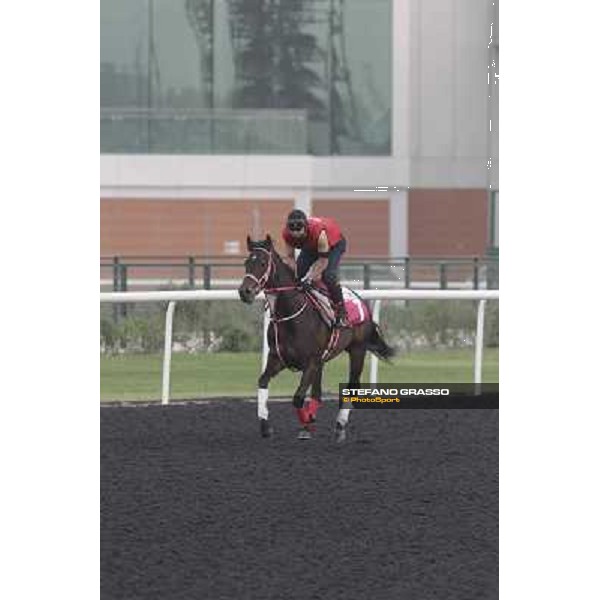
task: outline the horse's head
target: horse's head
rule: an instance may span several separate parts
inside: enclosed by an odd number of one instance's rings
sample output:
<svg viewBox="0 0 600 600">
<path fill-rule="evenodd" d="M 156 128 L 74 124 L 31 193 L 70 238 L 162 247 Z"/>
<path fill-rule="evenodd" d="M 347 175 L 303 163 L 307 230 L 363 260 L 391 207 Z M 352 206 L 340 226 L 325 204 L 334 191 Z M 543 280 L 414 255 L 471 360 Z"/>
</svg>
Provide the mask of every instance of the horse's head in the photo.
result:
<svg viewBox="0 0 600 600">
<path fill-rule="evenodd" d="M 266 285 L 273 273 L 274 267 L 274 252 L 272 238 L 268 235 L 264 241 L 252 241 L 249 235 L 247 238 L 247 247 L 249 254 L 244 264 L 246 273 L 238 290 L 240 298 L 243 302 L 250 304 L 258 294 Z"/>
</svg>

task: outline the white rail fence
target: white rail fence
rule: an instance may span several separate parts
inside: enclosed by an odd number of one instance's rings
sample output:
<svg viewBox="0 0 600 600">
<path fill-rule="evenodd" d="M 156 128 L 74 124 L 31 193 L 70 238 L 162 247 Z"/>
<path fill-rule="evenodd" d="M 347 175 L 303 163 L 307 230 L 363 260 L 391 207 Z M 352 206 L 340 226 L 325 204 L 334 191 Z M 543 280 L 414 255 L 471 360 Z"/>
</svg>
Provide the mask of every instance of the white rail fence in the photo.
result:
<svg viewBox="0 0 600 600">
<path fill-rule="evenodd" d="M 162 380 L 162 404 L 168 404 L 170 389 L 170 370 L 172 347 L 173 318 L 176 302 L 184 301 L 231 300 L 240 301 L 237 290 L 189 290 L 180 291 L 112 292 L 100 293 L 100 302 L 115 303 L 168 302 L 165 321 L 165 335 Z M 499 290 L 361 290 L 360 296 L 366 300 L 374 300 L 373 319 L 378 322 L 381 308 L 381 300 L 467 300 L 478 301 L 474 363 L 474 383 L 480 384 L 482 377 L 482 366 L 485 308 L 487 300 L 499 300 Z M 265 366 L 268 353 L 268 346 L 266 337 L 268 324 L 268 313 L 265 312 L 263 335 L 262 365 Z M 376 383 L 378 372 L 378 358 L 371 354 L 370 373 L 370 383 Z M 264 300 L 262 293 L 257 299 Z"/>
</svg>

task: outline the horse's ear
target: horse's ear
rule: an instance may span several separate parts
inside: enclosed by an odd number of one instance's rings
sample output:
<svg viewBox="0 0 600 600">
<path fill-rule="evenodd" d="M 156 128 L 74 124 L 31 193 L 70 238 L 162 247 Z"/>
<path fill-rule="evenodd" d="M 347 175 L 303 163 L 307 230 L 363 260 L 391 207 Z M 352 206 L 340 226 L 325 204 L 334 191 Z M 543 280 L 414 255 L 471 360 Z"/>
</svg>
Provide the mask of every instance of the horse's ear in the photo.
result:
<svg viewBox="0 0 600 600">
<path fill-rule="evenodd" d="M 270 235 L 271 234 L 267 234 L 266 239 L 267 245 L 270 247 L 274 246 L 273 245 L 272 239 Z"/>
<path fill-rule="evenodd" d="M 247 235 L 247 248 L 249 252 L 252 248 L 252 241 L 250 235 Z"/>
</svg>

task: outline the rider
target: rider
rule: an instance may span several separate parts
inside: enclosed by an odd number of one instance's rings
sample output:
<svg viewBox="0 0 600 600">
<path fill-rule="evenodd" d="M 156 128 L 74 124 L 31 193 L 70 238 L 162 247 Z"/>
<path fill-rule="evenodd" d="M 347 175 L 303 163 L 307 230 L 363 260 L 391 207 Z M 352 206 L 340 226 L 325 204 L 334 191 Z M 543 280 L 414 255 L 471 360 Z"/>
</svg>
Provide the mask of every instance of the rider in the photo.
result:
<svg viewBox="0 0 600 600">
<path fill-rule="evenodd" d="M 346 248 L 346 241 L 342 234 L 339 226 L 334 219 L 325 217 L 307 217 L 303 211 L 295 209 L 288 216 L 286 225 L 281 233 L 286 246 L 285 262 L 292 267 L 296 266 L 296 275 L 303 285 L 307 285 L 321 277 L 327 288 L 334 306 L 336 316 L 335 327 L 350 327 L 345 308 L 338 276 L 338 270 L 340 259 Z M 296 263 L 294 263 L 294 249 L 301 249 Z"/>
</svg>

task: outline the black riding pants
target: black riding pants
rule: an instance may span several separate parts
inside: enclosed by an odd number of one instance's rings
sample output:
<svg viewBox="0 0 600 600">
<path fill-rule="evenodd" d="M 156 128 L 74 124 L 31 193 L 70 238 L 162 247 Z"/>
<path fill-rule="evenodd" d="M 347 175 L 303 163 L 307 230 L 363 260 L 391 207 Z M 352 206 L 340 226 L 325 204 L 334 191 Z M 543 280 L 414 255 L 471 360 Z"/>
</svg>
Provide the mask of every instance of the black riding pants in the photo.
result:
<svg viewBox="0 0 600 600">
<path fill-rule="evenodd" d="M 339 264 L 342 256 L 346 249 L 346 240 L 343 238 L 330 249 L 327 266 L 322 275 L 322 279 L 327 287 L 333 302 L 337 304 L 342 302 L 342 294 L 339 282 Z M 304 277 L 313 263 L 317 261 L 319 257 L 317 252 L 303 249 L 300 253 L 297 260 L 297 275 L 298 279 Z"/>
</svg>

